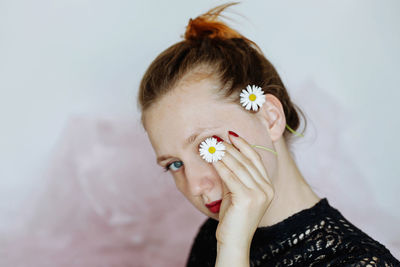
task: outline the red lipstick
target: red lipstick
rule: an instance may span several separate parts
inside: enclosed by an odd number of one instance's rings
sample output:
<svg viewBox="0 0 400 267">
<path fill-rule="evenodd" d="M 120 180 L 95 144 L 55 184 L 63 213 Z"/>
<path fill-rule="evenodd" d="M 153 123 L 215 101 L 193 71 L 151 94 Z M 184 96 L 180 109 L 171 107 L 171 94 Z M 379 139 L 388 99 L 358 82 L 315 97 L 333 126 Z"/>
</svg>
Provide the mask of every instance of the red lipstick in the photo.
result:
<svg viewBox="0 0 400 267">
<path fill-rule="evenodd" d="M 215 201 L 208 204 L 205 204 L 205 205 L 210 211 L 214 213 L 218 213 L 220 209 L 220 204 L 221 206 L 222 198 L 221 200 Z"/>
</svg>

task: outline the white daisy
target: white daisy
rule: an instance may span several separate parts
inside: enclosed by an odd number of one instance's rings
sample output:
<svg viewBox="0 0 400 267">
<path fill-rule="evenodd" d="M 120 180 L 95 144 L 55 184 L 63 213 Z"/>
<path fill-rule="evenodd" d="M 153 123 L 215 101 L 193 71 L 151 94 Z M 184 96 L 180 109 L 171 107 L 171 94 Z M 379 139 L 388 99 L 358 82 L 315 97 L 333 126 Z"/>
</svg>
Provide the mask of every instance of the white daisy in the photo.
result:
<svg viewBox="0 0 400 267">
<path fill-rule="evenodd" d="M 248 110 L 252 109 L 253 111 L 257 111 L 259 107 L 261 107 L 264 102 L 266 101 L 264 93 L 261 88 L 255 85 L 250 86 L 249 84 L 246 88 L 247 92 L 244 88 L 240 94 L 240 102 L 245 109 Z"/>
<path fill-rule="evenodd" d="M 212 162 L 216 162 L 219 160 L 221 160 L 225 153 L 224 149 L 226 149 L 222 142 L 218 142 L 216 138 L 209 137 L 200 144 L 199 152 L 203 159 L 210 163 Z"/>
</svg>

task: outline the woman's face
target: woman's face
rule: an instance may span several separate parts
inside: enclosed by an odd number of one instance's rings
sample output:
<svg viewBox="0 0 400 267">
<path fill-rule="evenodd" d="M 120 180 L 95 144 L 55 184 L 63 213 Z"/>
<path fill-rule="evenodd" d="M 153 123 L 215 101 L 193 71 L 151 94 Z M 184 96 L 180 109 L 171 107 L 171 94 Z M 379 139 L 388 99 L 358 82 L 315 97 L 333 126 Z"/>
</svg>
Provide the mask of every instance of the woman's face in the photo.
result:
<svg viewBox="0 0 400 267">
<path fill-rule="evenodd" d="M 218 213 L 212 212 L 204 205 L 222 199 L 222 181 L 212 164 L 206 162 L 199 154 L 199 144 L 208 137 L 216 135 L 228 142 L 228 131 L 233 131 L 238 134 L 251 144 L 262 145 L 268 147 L 273 147 L 268 131 L 268 127 L 261 115 L 261 110 L 257 113 L 251 113 L 238 104 L 229 102 L 216 94 L 219 84 L 214 78 L 205 78 L 200 80 L 181 83 L 149 108 L 144 115 L 144 123 L 151 143 L 158 159 L 157 163 L 163 167 L 168 166 L 178 189 L 196 208 L 208 216 L 218 220 Z M 275 156 L 271 153 L 258 150 L 262 158 L 269 176 L 274 173 L 276 162 Z"/>
</svg>

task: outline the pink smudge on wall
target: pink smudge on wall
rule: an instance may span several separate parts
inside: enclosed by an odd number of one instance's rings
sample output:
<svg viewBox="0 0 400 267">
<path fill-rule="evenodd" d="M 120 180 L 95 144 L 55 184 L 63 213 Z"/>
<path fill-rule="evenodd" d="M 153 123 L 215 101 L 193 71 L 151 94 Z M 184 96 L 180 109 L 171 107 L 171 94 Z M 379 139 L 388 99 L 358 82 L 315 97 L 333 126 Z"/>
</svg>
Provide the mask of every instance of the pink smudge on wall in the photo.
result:
<svg viewBox="0 0 400 267">
<path fill-rule="evenodd" d="M 70 119 L 60 139 L 51 156 L 43 182 L 41 196 L 28 207 L 35 210 L 34 216 L 28 220 L 25 232 L 7 236 L 2 242 L 6 249 L 1 266 L 117 266 L 183 266 L 190 249 L 190 245 L 199 225 L 205 218 L 176 190 L 172 177 L 164 173 L 161 167 L 156 165 L 154 153 L 144 132 L 133 117 L 119 118 L 75 117 Z"/>
</svg>

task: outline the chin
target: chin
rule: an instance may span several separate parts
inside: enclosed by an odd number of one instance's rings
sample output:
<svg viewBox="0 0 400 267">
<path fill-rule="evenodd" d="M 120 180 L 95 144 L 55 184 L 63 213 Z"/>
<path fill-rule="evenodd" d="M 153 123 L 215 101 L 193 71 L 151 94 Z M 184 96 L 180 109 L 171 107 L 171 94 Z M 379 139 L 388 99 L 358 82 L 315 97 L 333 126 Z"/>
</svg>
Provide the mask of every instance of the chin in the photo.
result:
<svg viewBox="0 0 400 267">
<path fill-rule="evenodd" d="M 218 220 L 219 218 L 219 213 L 215 214 L 216 213 L 213 213 L 207 209 L 205 210 L 200 210 L 201 212 L 202 213 L 208 217 L 213 219 Z"/>
<path fill-rule="evenodd" d="M 219 221 L 219 213 L 214 213 L 209 210 L 208 209 L 204 207 L 206 209 L 200 208 L 196 206 L 197 209 L 202 213 L 208 217 L 209 217 L 218 221 Z"/>
<path fill-rule="evenodd" d="M 219 221 L 219 213 L 215 214 L 215 213 L 208 212 L 207 216 L 208 214 L 208 218 L 209 217 L 215 220 Z"/>
</svg>

